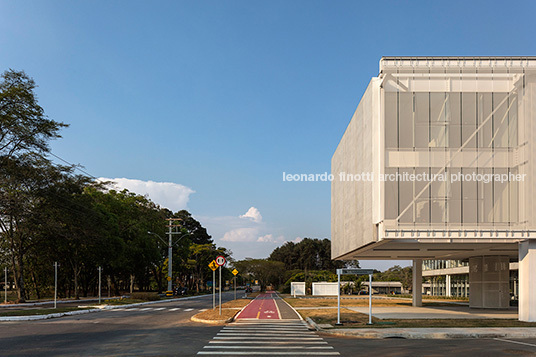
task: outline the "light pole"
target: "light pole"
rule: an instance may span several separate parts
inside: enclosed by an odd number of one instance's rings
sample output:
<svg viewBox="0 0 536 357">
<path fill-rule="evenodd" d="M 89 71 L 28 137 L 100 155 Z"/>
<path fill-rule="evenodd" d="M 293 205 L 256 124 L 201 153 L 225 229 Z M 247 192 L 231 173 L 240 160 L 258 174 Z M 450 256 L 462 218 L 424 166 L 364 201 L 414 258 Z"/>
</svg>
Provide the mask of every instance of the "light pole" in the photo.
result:
<svg viewBox="0 0 536 357">
<path fill-rule="evenodd" d="M 55 281 L 54 302 L 54 309 L 58 308 L 57 307 L 57 273 L 58 265 L 60 265 L 56 262 L 54 262 L 55 274 Z"/>
<path fill-rule="evenodd" d="M 99 304 L 101 304 L 101 278 L 102 268 L 100 265 L 98 268 L 98 274 L 99 274 L 98 278 L 99 282 L 98 285 L 99 283 L 98 290 L 99 300 Z"/>
<path fill-rule="evenodd" d="M 174 242 L 172 240 L 172 236 L 173 234 L 177 234 L 180 232 L 172 232 L 172 228 L 170 225 L 168 233 L 169 237 L 168 246 L 168 283 L 167 290 L 166 294 L 173 294 L 172 287 L 172 249 L 173 245 L 177 244 L 181 239 L 191 234 L 189 233 L 184 234 L 180 237 Z M 166 245 L 166 241 L 156 233 L 149 231 L 146 233 L 153 235 L 157 237 Z"/>
</svg>

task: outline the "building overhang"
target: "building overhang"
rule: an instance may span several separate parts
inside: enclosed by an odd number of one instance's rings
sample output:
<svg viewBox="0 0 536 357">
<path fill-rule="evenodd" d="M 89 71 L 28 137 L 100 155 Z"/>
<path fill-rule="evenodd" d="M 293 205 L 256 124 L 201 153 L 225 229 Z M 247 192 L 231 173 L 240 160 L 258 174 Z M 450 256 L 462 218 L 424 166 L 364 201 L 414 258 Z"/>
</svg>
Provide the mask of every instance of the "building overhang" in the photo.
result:
<svg viewBox="0 0 536 357">
<path fill-rule="evenodd" d="M 509 257 L 512 261 L 517 261 L 518 257 L 518 247 L 519 239 L 501 239 L 451 238 L 398 238 L 394 239 L 383 239 L 377 242 L 371 243 L 334 259 L 340 260 L 402 260 L 425 259 L 441 259 L 450 260 L 467 259 L 474 256 L 505 255 Z"/>
</svg>

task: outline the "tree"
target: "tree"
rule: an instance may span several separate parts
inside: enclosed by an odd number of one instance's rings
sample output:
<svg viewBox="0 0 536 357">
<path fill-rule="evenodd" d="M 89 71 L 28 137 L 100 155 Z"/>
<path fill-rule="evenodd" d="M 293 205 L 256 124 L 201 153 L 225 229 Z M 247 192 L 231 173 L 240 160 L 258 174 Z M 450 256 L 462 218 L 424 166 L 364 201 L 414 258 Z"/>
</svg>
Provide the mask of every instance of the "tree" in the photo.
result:
<svg viewBox="0 0 536 357">
<path fill-rule="evenodd" d="M 334 272 L 337 268 L 342 268 L 348 265 L 359 267 L 359 263 L 356 261 L 345 262 L 341 261 L 335 261 L 331 259 L 331 241 L 328 239 L 316 239 L 306 238 L 298 243 L 288 242 L 272 251 L 268 259 L 271 260 L 283 262 L 287 270 L 293 270 L 297 269 L 302 270 L 329 270 Z"/>
<path fill-rule="evenodd" d="M 0 155 L 10 157 L 19 153 L 38 152 L 36 153 L 49 152 L 48 141 L 60 137 L 59 130 L 68 125 L 48 119 L 44 114 L 44 110 L 39 106 L 35 92 L 36 85 L 33 79 L 26 75 L 24 71 L 15 71 L 11 69 L 4 72 L 0 80 Z"/>
<path fill-rule="evenodd" d="M 268 285 L 278 286 L 282 283 L 281 279 L 285 270 L 285 266 L 282 262 L 263 259 L 248 259 L 240 261 L 234 262 L 235 268 L 244 276 L 249 276 L 254 279 L 259 281 L 261 286 L 261 290 L 265 289 Z"/>
</svg>

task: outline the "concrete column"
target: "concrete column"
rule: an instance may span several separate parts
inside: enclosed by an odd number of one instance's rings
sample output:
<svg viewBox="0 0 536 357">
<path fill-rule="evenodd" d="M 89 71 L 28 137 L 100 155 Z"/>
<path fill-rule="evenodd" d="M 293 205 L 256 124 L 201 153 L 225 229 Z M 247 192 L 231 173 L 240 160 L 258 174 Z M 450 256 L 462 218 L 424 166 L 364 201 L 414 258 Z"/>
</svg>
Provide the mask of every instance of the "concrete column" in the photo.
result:
<svg viewBox="0 0 536 357">
<path fill-rule="evenodd" d="M 412 282 L 413 280 L 412 288 L 412 292 L 413 296 L 412 305 L 416 307 L 422 307 L 422 259 L 414 259 L 413 262 L 413 269 Z"/>
<path fill-rule="evenodd" d="M 527 240 L 519 243 L 519 269 L 518 273 L 519 281 L 519 321 L 536 322 L 536 276 L 534 272 L 536 271 L 536 240 Z"/>
<path fill-rule="evenodd" d="M 451 289 L 451 277 L 450 275 L 446 275 L 445 283 L 446 285 L 446 296 L 448 297 L 452 296 Z"/>
</svg>

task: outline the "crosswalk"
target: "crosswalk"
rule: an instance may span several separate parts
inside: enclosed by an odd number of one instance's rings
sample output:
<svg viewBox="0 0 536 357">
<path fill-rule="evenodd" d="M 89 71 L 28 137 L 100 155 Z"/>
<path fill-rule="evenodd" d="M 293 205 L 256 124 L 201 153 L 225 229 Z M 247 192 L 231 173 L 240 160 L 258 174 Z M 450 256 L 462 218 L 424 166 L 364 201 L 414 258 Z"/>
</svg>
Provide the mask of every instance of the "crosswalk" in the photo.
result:
<svg viewBox="0 0 536 357">
<path fill-rule="evenodd" d="M 208 310 L 206 309 L 184 308 L 159 307 L 131 307 L 127 308 L 120 308 L 110 309 L 107 311 L 115 311 L 113 312 L 121 311 L 132 312 L 136 311 L 137 312 L 141 312 L 162 311 L 160 312 L 169 311 L 174 312 L 178 311 L 183 312 L 188 312 L 195 311 L 202 312 Z"/>
<path fill-rule="evenodd" d="M 268 320 L 246 319 L 235 322 L 222 328 L 216 336 L 200 351 L 197 355 L 245 355 L 286 356 L 306 356 L 310 355 L 323 356 L 341 355 L 322 338 L 314 332 L 309 330 L 304 322 L 300 320 Z"/>
</svg>

